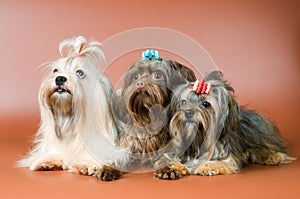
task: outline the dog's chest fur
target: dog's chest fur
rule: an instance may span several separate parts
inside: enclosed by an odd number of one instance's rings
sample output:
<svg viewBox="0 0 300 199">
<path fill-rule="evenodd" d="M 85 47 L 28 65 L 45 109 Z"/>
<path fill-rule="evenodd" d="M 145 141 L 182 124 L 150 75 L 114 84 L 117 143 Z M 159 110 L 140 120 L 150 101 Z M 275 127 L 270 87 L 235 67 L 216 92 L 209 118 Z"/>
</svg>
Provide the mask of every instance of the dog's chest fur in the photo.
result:
<svg viewBox="0 0 300 199">
<path fill-rule="evenodd" d="M 128 150 L 129 152 L 134 153 L 149 153 L 154 152 L 158 150 L 162 147 L 166 145 L 170 140 L 170 136 L 168 132 L 168 128 L 164 126 L 161 130 L 156 132 L 151 129 L 147 128 L 142 128 L 138 126 L 130 126 L 124 131 L 119 135 L 118 145 Z"/>
</svg>

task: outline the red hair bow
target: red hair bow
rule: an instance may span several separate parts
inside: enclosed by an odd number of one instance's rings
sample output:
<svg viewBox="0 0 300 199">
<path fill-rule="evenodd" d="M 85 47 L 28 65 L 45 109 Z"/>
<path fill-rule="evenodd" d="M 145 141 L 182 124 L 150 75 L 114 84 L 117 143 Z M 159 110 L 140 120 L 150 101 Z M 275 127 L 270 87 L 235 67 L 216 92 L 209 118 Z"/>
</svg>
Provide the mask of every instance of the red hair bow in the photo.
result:
<svg viewBox="0 0 300 199">
<path fill-rule="evenodd" d="M 211 84 L 208 83 L 203 81 L 195 80 L 197 81 L 193 84 L 191 84 L 190 88 L 198 94 L 204 94 L 208 95 L 211 89 Z"/>
</svg>

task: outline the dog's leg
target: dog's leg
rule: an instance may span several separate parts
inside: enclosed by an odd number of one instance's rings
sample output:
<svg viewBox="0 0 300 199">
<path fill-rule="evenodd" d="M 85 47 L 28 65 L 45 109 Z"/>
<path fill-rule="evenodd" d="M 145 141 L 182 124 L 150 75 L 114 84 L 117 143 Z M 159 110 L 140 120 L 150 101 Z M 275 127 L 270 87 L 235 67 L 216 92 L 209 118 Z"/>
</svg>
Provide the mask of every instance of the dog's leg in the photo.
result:
<svg viewBox="0 0 300 199">
<path fill-rule="evenodd" d="M 118 170 L 110 166 L 107 166 L 105 165 L 101 167 L 95 172 L 94 176 L 98 179 L 104 181 L 110 181 L 118 179 L 121 177 L 121 171 Z"/>
<path fill-rule="evenodd" d="M 171 162 L 170 165 L 161 169 L 156 170 L 155 173 L 155 177 L 156 177 L 163 180 L 174 180 L 182 177 L 189 174 L 189 172 L 187 168 L 185 166 L 178 162 Z"/>
<path fill-rule="evenodd" d="M 196 167 L 192 173 L 193 174 L 207 176 L 211 176 L 221 174 L 230 174 L 237 173 L 241 170 L 240 169 L 236 161 L 231 154 L 226 159 L 222 160 L 209 161 L 205 162 L 199 166 Z"/>
<path fill-rule="evenodd" d="M 249 161 L 249 163 L 251 163 L 267 165 L 271 166 L 274 165 L 289 163 L 297 158 L 292 157 L 290 157 L 285 153 L 280 152 L 276 152 L 265 149 L 248 149 L 243 155 L 245 159 Z"/>
<path fill-rule="evenodd" d="M 289 157 L 287 154 L 278 152 L 276 153 L 274 153 L 268 156 L 268 157 L 264 163 L 266 165 L 273 165 L 284 164 L 292 162 L 294 160 L 295 160 L 297 159 L 293 157 Z"/>
</svg>

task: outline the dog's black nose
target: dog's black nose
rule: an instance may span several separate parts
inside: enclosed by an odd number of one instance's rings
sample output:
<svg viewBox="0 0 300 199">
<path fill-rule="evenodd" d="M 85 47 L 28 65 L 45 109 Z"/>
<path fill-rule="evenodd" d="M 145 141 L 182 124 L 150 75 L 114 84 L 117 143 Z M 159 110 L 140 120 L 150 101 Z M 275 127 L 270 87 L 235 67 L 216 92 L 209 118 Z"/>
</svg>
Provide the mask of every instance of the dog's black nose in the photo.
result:
<svg viewBox="0 0 300 199">
<path fill-rule="evenodd" d="M 57 78 L 56 76 L 55 82 L 57 86 L 62 86 L 67 80 L 67 78 L 63 76 L 58 76 Z"/>
<path fill-rule="evenodd" d="M 192 110 L 186 110 L 185 113 L 185 117 L 188 118 L 192 118 L 194 114 L 194 111 Z"/>
</svg>

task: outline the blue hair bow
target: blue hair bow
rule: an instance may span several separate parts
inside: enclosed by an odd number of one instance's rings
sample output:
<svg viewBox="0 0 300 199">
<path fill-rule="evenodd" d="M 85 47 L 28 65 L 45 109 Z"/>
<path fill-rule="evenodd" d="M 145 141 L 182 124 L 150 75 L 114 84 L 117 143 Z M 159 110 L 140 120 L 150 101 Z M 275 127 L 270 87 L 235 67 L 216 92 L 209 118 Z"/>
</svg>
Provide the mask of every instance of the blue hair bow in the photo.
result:
<svg viewBox="0 0 300 199">
<path fill-rule="evenodd" d="M 162 61 L 162 59 L 159 54 L 157 50 L 151 49 L 153 50 L 147 50 L 142 53 L 142 60 L 155 60 Z"/>
</svg>

